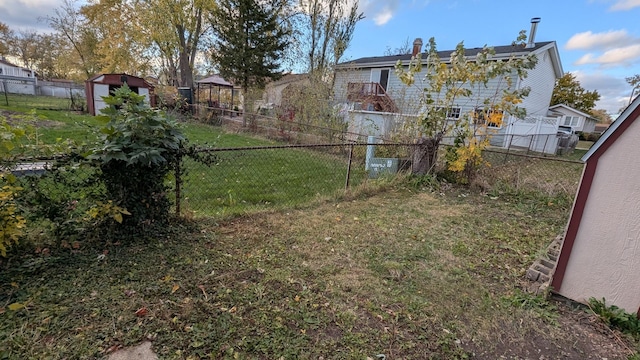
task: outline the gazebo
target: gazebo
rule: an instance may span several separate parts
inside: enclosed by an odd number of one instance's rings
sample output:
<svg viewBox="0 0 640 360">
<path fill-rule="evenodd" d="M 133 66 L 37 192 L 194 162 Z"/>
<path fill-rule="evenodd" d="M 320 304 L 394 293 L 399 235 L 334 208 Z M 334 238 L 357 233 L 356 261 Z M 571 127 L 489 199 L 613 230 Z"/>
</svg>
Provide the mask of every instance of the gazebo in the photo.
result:
<svg viewBox="0 0 640 360">
<path fill-rule="evenodd" d="M 198 102 L 202 101 L 200 97 L 201 90 L 209 89 L 208 100 L 208 107 L 219 108 L 224 108 L 221 103 L 221 91 L 224 89 L 229 89 L 231 92 L 231 103 L 229 107 L 231 109 L 233 109 L 234 97 L 234 93 L 233 91 L 234 85 L 220 76 L 221 75 L 213 75 L 201 80 L 196 81 L 197 85 Z M 217 96 L 214 100 L 213 93 L 214 88 L 217 88 Z"/>
</svg>

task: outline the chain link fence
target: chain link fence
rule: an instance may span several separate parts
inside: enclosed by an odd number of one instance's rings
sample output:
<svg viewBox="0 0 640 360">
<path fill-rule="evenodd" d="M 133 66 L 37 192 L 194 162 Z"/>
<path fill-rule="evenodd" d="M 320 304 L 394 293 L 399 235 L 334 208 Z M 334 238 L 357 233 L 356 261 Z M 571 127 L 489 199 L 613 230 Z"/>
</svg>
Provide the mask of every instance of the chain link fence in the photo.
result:
<svg viewBox="0 0 640 360">
<path fill-rule="evenodd" d="M 498 191 L 515 192 L 533 192 L 552 197 L 559 196 L 572 198 L 576 193 L 584 166 L 581 161 L 556 156 L 550 157 L 528 155 L 523 152 L 491 150 L 485 150 L 482 157 L 488 164 L 480 170 L 478 177 L 481 186 Z"/>
<path fill-rule="evenodd" d="M 0 106 L 9 106 L 17 108 L 45 110 L 82 111 L 86 111 L 86 101 L 84 87 L 71 81 L 43 81 L 32 79 L 18 80 L 14 77 L 4 77 L 0 76 Z"/>
<path fill-rule="evenodd" d="M 176 195 L 178 212 L 195 216 L 228 216 L 261 209 L 274 209 L 295 206 L 314 200 L 334 196 L 376 178 L 401 176 L 411 172 L 411 155 L 415 145 L 409 144 L 351 144 L 292 145 L 242 148 L 211 148 L 198 150 L 210 154 L 214 159 L 208 166 L 185 157 L 183 165 L 186 173 L 180 177 Z M 583 166 L 580 161 L 563 158 L 534 156 L 512 151 L 485 150 L 483 154 L 486 164 L 479 171 L 472 185 L 487 191 L 515 193 L 530 192 L 552 197 L 572 198 L 576 191 Z M 446 148 L 441 147 L 434 171 L 441 172 L 446 170 L 445 157 Z"/>
<path fill-rule="evenodd" d="M 225 217 L 260 211 L 300 206 L 316 200 L 335 198 L 344 192 L 380 178 L 387 179 L 410 174 L 412 166 L 412 157 L 416 144 L 389 144 L 343 143 L 267 146 L 235 148 L 200 148 L 182 156 L 181 170 L 168 179 L 168 184 L 174 195 L 176 213 L 183 216 L 200 217 Z M 558 156 L 536 156 L 512 149 L 489 149 L 482 152 L 486 165 L 481 166 L 471 185 L 483 191 L 497 193 L 533 193 L 551 197 L 574 198 L 583 167 L 580 161 Z M 32 175 L 23 187 L 29 190 L 29 201 L 42 212 L 49 212 L 48 218 L 75 213 L 78 218 L 92 205 L 86 202 L 90 194 L 101 194 L 105 190 L 95 182 L 95 171 L 78 159 L 50 161 L 40 159 L 32 161 L 25 161 L 17 167 L 19 176 Z M 439 150 L 434 171 L 447 179 L 446 157 L 447 147 L 443 145 Z"/>
</svg>

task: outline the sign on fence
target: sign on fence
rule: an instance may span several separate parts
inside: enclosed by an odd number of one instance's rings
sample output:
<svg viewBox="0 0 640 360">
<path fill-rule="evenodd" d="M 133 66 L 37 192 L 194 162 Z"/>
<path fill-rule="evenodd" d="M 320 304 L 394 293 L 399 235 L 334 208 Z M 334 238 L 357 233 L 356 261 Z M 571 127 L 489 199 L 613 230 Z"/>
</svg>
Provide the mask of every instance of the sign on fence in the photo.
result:
<svg viewBox="0 0 640 360">
<path fill-rule="evenodd" d="M 396 158 L 371 158 L 369 166 L 369 178 L 376 178 L 384 174 L 393 174 L 397 173 L 398 169 L 399 160 Z"/>
</svg>

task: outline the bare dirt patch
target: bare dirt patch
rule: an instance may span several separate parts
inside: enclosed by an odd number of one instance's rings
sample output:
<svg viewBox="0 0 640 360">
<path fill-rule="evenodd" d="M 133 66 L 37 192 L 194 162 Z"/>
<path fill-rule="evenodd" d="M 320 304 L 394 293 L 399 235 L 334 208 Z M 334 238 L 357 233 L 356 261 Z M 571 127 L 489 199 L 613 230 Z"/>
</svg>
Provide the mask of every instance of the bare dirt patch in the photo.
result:
<svg viewBox="0 0 640 360">
<path fill-rule="evenodd" d="M 0 110 L 0 117 L 4 117 L 10 125 L 29 125 L 33 126 L 37 128 L 53 128 L 63 126 L 64 124 L 60 122 L 40 118 L 36 116 L 32 116 L 26 115 L 22 113 L 6 110 Z"/>
</svg>

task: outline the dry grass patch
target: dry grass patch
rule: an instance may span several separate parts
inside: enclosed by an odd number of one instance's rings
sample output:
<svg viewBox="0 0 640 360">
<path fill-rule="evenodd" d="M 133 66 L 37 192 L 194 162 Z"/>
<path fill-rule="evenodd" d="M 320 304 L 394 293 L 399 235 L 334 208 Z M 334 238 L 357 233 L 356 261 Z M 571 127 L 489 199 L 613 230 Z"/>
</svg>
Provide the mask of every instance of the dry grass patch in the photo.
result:
<svg viewBox="0 0 640 360">
<path fill-rule="evenodd" d="M 595 330 L 587 336 L 564 320 L 576 312 L 563 304 L 528 295 L 519 290 L 524 272 L 535 256 L 563 228 L 568 208 L 533 199 L 495 198 L 452 191 L 442 196 L 398 187 L 371 197 L 354 197 L 345 202 L 327 202 L 308 208 L 248 216 L 220 223 L 200 221 L 199 228 L 181 228 L 149 244 L 112 247 L 103 261 L 96 258 L 103 250 L 86 249 L 64 256 L 57 254 L 41 261 L 43 266 L 28 271 L 8 269 L 0 274 L 1 290 L 16 289 L 0 298 L 5 303 L 30 302 L 25 312 L 4 311 L 0 325 L 2 347 L 9 358 L 100 358 L 113 345 L 127 345 L 149 338 L 162 358 L 193 359 L 203 358 L 226 359 L 363 359 L 383 354 L 389 359 L 437 359 L 556 358 L 581 359 L 598 356 L 624 360 L 629 351 L 618 343 L 601 351 L 593 344 L 608 344 L 609 339 Z M 144 307 L 147 315 L 136 317 L 135 312 Z"/>
</svg>

